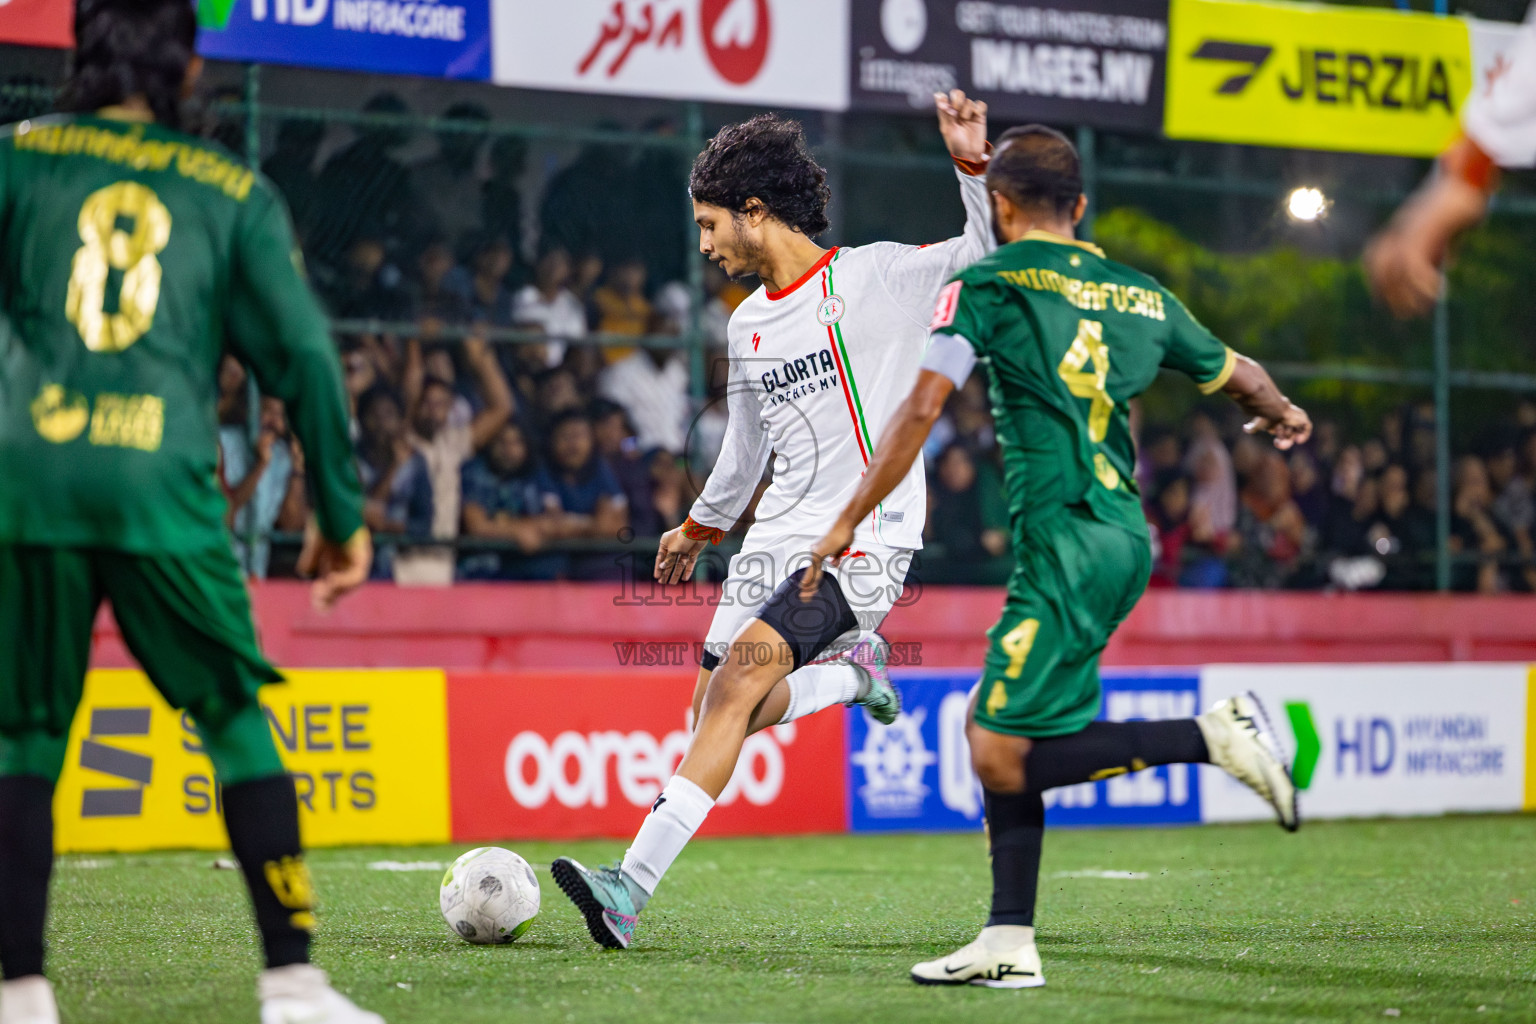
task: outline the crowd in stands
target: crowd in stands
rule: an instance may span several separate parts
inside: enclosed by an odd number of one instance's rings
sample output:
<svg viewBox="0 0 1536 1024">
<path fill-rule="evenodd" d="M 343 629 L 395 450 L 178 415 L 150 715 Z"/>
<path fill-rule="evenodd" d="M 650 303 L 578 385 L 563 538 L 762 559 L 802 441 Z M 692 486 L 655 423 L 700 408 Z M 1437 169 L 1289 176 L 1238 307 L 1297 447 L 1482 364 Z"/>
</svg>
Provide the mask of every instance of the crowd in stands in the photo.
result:
<svg viewBox="0 0 1536 1024">
<path fill-rule="evenodd" d="M 443 117 L 467 130 L 443 129 L 431 157 L 409 165 L 396 155 L 409 138 L 403 128 L 368 127 L 322 162 L 323 123 L 309 119 L 283 123 L 263 170 L 288 198 L 313 282 L 336 320 L 368 525 L 379 536 L 373 577 L 420 584 L 473 580 L 602 579 L 620 575 L 617 541 L 654 537 L 681 522 L 714 462 L 724 430 L 724 324 L 748 291 L 709 267 L 700 322 L 708 341 L 705 395 L 695 396 L 688 350 L 624 340 L 685 334 L 692 312 L 686 277 L 685 161 L 675 149 L 591 145 L 549 180 L 535 217 L 525 217 L 521 191 L 527 153 L 523 139 L 486 133 L 487 112 L 473 104 L 456 104 Z M 1427 589 L 1435 585 L 1436 534 L 1433 405 L 1415 404 L 1386 417 L 1376 437 L 1350 441 L 1325 420 L 1309 445 L 1287 454 L 1241 432 L 1237 421 L 1199 413 L 1178 427 L 1141 423 L 1138 480 L 1155 541 L 1152 586 Z M 1002 583 L 1012 569 L 1009 520 L 985 383 L 979 373 L 955 393 L 924 449 L 930 480 L 927 549 L 914 574 L 928 582 Z M 1450 532 L 1455 588 L 1476 591 L 1536 590 L 1536 404 L 1525 403 L 1512 424 L 1456 460 Z M 239 557 L 253 575 L 290 573 L 295 548 L 269 539 L 297 534 L 307 518 L 302 453 L 288 431 L 281 403 L 262 398 L 253 416 L 243 369 L 228 358 L 219 376 L 222 470 Z M 366 104 L 369 114 L 404 114 L 404 102 L 386 93 Z"/>
<path fill-rule="evenodd" d="M 325 126 L 315 119 L 284 122 L 262 170 L 287 197 L 312 282 L 336 322 L 368 525 L 379 538 L 372 576 L 421 585 L 463 579 L 594 579 L 618 575 L 613 541 L 658 535 L 681 522 L 719 448 L 725 414 L 719 399 L 692 395 L 689 351 L 664 343 L 687 332 L 693 294 L 685 284 L 685 164 L 672 151 L 590 146 L 548 182 L 533 231 L 520 195 L 527 148 L 522 138 L 486 134 L 487 113 L 475 104 L 456 104 L 443 117 L 464 127 L 442 130 L 433 156 L 409 165 L 396 156 L 410 135 L 392 126 L 360 126 L 352 142 L 321 160 Z M 301 455 L 276 403 L 263 399 L 253 422 L 242 367 L 227 358 L 220 379 L 222 471 L 240 556 L 251 574 L 289 572 L 292 556 L 274 556 L 269 534 L 294 534 L 306 519 Z M 707 267 L 708 303 L 701 313 L 716 361 L 730 312 L 749 292 Z M 365 105 L 369 115 L 403 115 L 405 103 L 386 92 Z"/>
</svg>

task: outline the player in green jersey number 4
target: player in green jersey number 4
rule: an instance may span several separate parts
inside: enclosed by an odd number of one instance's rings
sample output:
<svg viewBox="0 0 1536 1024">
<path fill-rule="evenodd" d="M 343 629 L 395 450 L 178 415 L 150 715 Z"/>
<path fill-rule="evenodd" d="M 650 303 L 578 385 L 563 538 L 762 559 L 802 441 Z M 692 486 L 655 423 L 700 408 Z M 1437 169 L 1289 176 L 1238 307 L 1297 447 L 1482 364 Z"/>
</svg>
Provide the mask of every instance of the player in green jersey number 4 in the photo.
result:
<svg viewBox="0 0 1536 1024">
<path fill-rule="evenodd" d="M 340 369 L 324 316 L 299 272 L 286 209 L 274 190 L 231 155 L 177 128 L 179 105 L 199 73 L 192 0 L 79 0 L 75 20 L 77 50 L 58 114 L 0 128 L 0 971 L 0 1024 L 55 1024 L 59 1016 L 44 968 L 44 933 L 53 839 L 52 800 L 84 682 L 97 608 L 110 600 L 126 643 L 168 703 L 190 712 L 221 785 L 225 824 L 250 892 L 267 963 L 257 985 L 263 1024 L 382 1024 L 334 991 L 308 957 L 314 898 L 302 854 L 295 787 L 278 756 L 257 693 L 261 685 L 282 680 L 258 650 L 245 590 L 224 523 L 225 501 L 216 483 L 215 369 L 226 347 L 250 366 L 265 393 L 283 399 L 304 449 L 317 517 L 301 561 L 318 573 L 313 601 L 324 609 L 363 581 L 372 556 L 351 449 Z"/>
<path fill-rule="evenodd" d="M 990 646 L 966 730 L 974 767 L 983 784 L 994 880 L 991 916 L 977 940 L 944 958 L 914 966 L 911 977 L 918 983 L 1034 987 L 1045 983 L 1034 941 L 1034 910 L 1044 826 L 1043 791 L 1170 763 L 1216 763 L 1270 802 L 1285 829 L 1297 828 L 1295 790 L 1277 740 L 1252 694 L 1234 696 L 1194 719 L 1156 722 L 1095 722 L 1100 702 L 1098 655 L 1146 587 L 1150 565 L 1150 537 L 1133 479 L 1135 456 L 1127 405 L 1165 367 L 1185 372 L 1207 393 L 1224 392 L 1252 415 L 1247 430 L 1270 432 L 1282 450 L 1305 441 L 1312 427 L 1306 413 L 1282 396 L 1264 369 L 1218 342 L 1157 281 L 1107 259 L 1101 251 L 1072 237 L 1086 206 L 1077 154 L 1064 136 L 1032 125 L 1003 133 L 987 173 L 1000 249 L 957 275 L 940 293 L 919 380 L 892 422 L 850 505 L 818 545 L 802 586 L 814 593 L 820 564 L 848 549 L 853 529 L 909 469 L 952 389 L 964 383 L 977 361 L 986 367 L 1011 510 L 1017 563 L 1001 619 L 989 633 Z"/>
</svg>

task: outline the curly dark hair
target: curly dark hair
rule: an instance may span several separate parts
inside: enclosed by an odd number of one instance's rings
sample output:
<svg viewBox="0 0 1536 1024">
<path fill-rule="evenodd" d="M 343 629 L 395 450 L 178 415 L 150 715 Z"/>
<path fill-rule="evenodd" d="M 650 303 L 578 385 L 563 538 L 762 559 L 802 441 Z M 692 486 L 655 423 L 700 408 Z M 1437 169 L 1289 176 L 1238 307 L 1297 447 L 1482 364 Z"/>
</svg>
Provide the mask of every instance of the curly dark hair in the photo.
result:
<svg viewBox="0 0 1536 1024">
<path fill-rule="evenodd" d="M 772 217 L 812 238 L 827 230 L 829 222 L 825 212 L 830 198 L 826 170 L 817 164 L 809 151 L 802 124 L 769 112 L 721 129 L 696 158 L 690 176 L 690 192 L 694 200 L 742 213 L 751 199 L 757 199 Z"/>
<path fill-rule="evenodd" d="M 181 93 L 188 66 L 195 53 L 196 15 L 191 0 L 80 0 L 76 7 L 74 25 L 76 44 L 69 75 L 57 105 L 64 112 L 89 112 L 122 102 L 136 93 L 144 94 L 157 122 L 176 129 L 181 125 Z"/>
</svg>

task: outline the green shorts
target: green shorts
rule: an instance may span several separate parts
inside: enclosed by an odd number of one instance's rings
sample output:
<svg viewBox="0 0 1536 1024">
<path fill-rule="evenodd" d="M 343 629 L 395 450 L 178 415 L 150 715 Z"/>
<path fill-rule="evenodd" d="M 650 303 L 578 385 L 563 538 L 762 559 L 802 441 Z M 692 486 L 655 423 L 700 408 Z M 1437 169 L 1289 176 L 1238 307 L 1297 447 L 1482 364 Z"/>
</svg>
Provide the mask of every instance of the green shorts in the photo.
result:
<svg viewBox="0 0 1536 1024">
<path fill-rule="evenodd" d="M 109 600 L 126 645 L 169 704 L 192 713 L 199 726 L 217 731 L 254 706 L 259 686 L 283 679 L 260 653 L 253 628 L 248 594 L 232 552 L 223 547 L 194 554 L 137 555 L 106 550 L 0 545 L 0 754 L 6 754 L 7 738 L 44 735 L 56 741 L 61 751 L 83 691 L 95 618 L 103 599 Z"/>
<path fill-rule="evenodd" d="M 1077 733 L 1096 717 L 1100 704 L 1099 657 L 1115 629 L 1132 609 L 1147 585 L 1151 562 L 1149 538 L 1145 533 L 1092 518 L 1085 510 L 1071 509 L 1031 525 L 1017 551 L 1017 566 L 1008 584 L 1008 596 L 1002 616 L 988 634 L 989 644 L 974 715 L 977 724 L 993 732 L 1040 738 Z"/>
</svg>

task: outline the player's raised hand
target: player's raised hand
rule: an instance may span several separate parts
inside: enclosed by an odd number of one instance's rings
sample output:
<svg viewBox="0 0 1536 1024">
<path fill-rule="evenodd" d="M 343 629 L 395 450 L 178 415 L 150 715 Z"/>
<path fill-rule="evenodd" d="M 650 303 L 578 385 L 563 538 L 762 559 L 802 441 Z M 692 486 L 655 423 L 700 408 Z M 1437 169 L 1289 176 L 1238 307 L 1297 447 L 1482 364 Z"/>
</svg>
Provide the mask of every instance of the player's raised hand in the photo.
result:
<svg viewBox="0 0 1536 1024">
<path fill-rule="evenodd" d="M 985 157 L 987 145 L 987 105 L 984 101 L 969 99 L 962 89 L 954 89 L 947 93 L 935 93 L 934 98 L 942 136 L 951 155 L 960 160 L 978 163 Z"/>
<path fill-rule="evenodd" d="M 311 590 L 312 605 L 319 612 L 329 612 L 340 599 L 359 587 L 366 579 L 372 562 L 373 550 L 370 532 L 362 526 L 343 544 L 324 539 L 312 517 L 306 526 L 304 543 L 299 558 L 297 568 L 300 576 L 315 577 Z"/>
<path fill-rule="evenodd" d="M 707 540 L 690 538 L 685 535 L 683 526 L 679 526 L 665 533 L 661 539 L 654 569 L 654 579 L 665 584 L 672 584 L 691 579 L 699 553 L 708 544 Z"/>
<path fill-rule="evenodd" d="M 1287 450 L 1297 445 L 1304 444 L 1311 435 L 1312 425 L 1309 415 L 1300 407 L 1292 403 L 1279 418 L 1259 416 L 1244 425 L 1245 433 L 1266 432 L 1274 436 L 1274 446 L 1281 450 Z"/>
<path fill-rule="evenodd" d="M 848 551 L 854 537 L 854 527 L 839 520 L 826 535 L 810 549 L 811 561 L 800 581 L 800 595 L 802 602 L 809 602 L 816 594 L 824 569 L 824 564 L 829 558 L 834 566 L 839 564 L 843 555 Z"/>
</svg>

